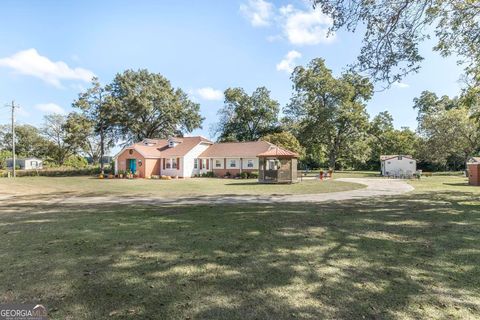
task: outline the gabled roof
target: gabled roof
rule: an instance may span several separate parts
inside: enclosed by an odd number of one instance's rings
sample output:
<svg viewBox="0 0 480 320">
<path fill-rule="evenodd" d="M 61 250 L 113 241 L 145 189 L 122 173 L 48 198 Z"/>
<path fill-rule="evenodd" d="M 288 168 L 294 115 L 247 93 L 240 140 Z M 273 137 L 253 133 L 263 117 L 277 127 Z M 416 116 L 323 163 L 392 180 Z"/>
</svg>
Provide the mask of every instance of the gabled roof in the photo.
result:
<svg viewBox="0 0 480 320">
<path fill-rule="evenodd" d="M 479 163 L 480 161 L 480 157 L 470 157 L 467 162 L 468 163 Z"/>
<path fill-rule="evenodd" d="M 168 139 L 146 139 L 140 142 L 135 143 L 121 150 L 114 158 L 117 158 L 123 151 L 132 149 L 136 151 L 146 158 L 156 158 L 177 157 L 181 157 L 185 156 L 188 152 L 200 143 L 212 144 L 214 143 L 205 138 L 200 136 L 191 137 L 175 138 L 175 141 L 179 143 L 174 147 L 169 147 Z"/>
<path fill-rule="evenodd" d="M 404 158 L 410 159 L 412 160 L 416 160 L 410 155 L 381 155 L 380 158 L 381 161 L 389 160 L 395 158 L 399 157 L 400 156 Z"/>
<path fill-rule="evenodd" d="M 269 150 L 263 152 L 257 155 L 259 157 L 271 157 L 269 156 L 276 157 L 280 157 L 297 158 L 298 154 L 282 148 L 276 146 L 272 146 Z"/>
<path fill-rule="evenodd" d="M 225 158 L 234 157 L 249 158 L 247 157 L 253 158 L 257 157 L 258 154 L 269 150 L 273 145 L 265 141 L 253 141 L 251 142 L 234 142 L 218 143 L 214 144 L 202 153 L 199 157 L 204 158 Z"/>
</svg>

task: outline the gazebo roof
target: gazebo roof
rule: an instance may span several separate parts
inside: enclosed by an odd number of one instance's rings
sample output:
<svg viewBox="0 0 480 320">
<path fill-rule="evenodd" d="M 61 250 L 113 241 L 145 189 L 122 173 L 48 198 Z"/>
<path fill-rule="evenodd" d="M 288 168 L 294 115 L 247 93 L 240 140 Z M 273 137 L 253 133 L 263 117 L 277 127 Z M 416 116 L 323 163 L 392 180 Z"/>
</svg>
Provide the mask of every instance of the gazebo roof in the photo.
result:
<svg viewBox="0 0 480 320">
<path fill-rule="evenodd" d="M 268 150 L 257 155 L 259 157 L 273 157 L 292 158 L 298 158 L 298 154 L 282 148 L 275 146 Z"/>
</svg>

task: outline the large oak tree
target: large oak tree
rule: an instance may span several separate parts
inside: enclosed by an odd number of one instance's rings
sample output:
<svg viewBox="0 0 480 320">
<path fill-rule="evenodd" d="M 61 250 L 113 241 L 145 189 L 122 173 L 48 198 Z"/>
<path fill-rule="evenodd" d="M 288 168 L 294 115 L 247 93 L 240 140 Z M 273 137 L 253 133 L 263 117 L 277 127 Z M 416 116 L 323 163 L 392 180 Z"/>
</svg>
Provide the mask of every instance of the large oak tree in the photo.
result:
<svg viewBox="0 0 480 320">
<path fill-rule="evenodd" d="M 190 100 L 185 92 L 178 88 L 173 88 L 170 82 L 160 74 L 141 69 L 137 71 L 127 70 L 116 75 L 112 83 L 107 89 L 111 95 L 112 103 L 110 116 L 122 138 L 128 142 L 137 141 L 147 138 L 165 138 L 175 135 L 182 135 L 201 127 L 203 119 L 200 114 L 200 105 Z"/>
<path fill-rule="evenodd" d="M 346 163 L 366 160 L 367 152 L 367 146 L 366 142 L 368 125 L 368 115 L 365 109 L 365 103 L 372 97 L 373 87 L 369 80 L 354 73 L 346 73 L 337 78 L 334 77 L 331 70 L 327 68 L 323 59 L 318 58 L 311 61 L 307 67 L 300 66 L 296 67 L 292 75 L 294 94 L 289 105 L 284 109 L 289 122 L 295 126 L 299 139 L 306 148 L 308 153 L 327 158 L 330 167 L 335 168 L 339 159 Z"/>
</svg>

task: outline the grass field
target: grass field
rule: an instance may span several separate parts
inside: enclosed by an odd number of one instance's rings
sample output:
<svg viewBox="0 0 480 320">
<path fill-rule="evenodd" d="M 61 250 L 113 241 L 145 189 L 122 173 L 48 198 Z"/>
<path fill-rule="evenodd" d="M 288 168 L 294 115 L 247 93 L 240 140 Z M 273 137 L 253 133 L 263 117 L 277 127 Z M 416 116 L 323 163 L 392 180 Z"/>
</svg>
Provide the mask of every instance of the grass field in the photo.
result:
<svg viewBox="0 0 480 320">
<path fill-rule="evenodd" d="M 5 178 L 0 180 L 0 193 L 7 194 L 45 194 L 99 195 L 127 195 L 172 197 L 209 195 L 272 194 L 307 194 L 343 191 L 363 188 L 363 185 L 332 180 L 320 181 L 307 180 L 297 184 L 283 185 L 272 184 L 268 185 L 258 184 L 256 180 L 202 178 L 173 180 L 125 179 L 105 179 L 101 180 L 93 177 L 23 177 L 15 180 Z"/>
<path fill-rule="evenodd" d="M 15 301 L 36 301 L 46 305 L 53 319 L 478 319 L 480 314 L 480 187 L 467 187 L 465 178 L 439 176 L 411 182 L 417 190 L 401 196 L 318 204 L 203 206 L 157 206 L 68 205 L 60 203 L 16 203 L 0 202 L 0 302 Z M 53 178 L 42 182 L 46 189 L 59 180 Z"/>
</svg>

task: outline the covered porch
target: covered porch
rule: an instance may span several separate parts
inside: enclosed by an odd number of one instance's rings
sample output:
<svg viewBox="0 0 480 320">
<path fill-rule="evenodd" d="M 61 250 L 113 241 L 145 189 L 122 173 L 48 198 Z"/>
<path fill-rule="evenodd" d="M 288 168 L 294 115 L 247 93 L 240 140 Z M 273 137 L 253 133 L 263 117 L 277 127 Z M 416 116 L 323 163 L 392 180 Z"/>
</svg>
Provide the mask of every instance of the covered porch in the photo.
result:
<svg viewBox="0 0 480 320">
<path fill-rule="evenodd" d="M 258 183 L 294 183 L 298 182 L 297 171 L 298 155 L 290 151 L 278 147 L 274 147 L 268 151 L 258 154 L 259 162 L 259 174 Z"/>
</svg>

